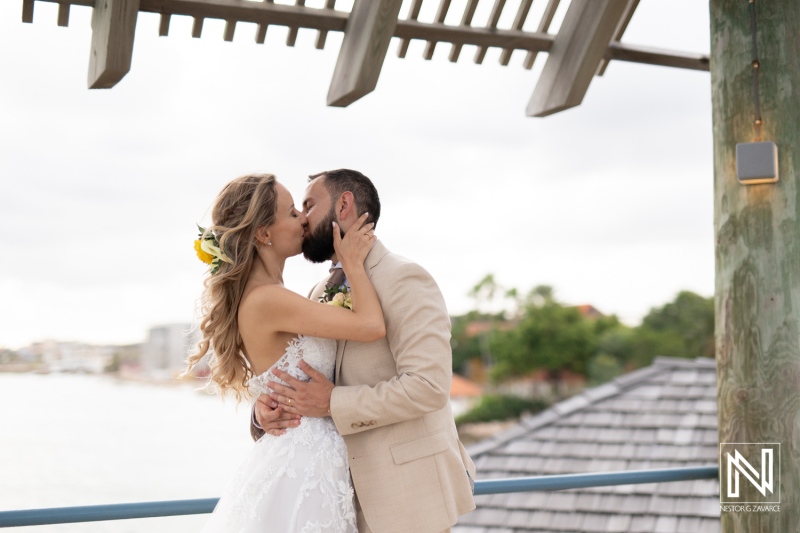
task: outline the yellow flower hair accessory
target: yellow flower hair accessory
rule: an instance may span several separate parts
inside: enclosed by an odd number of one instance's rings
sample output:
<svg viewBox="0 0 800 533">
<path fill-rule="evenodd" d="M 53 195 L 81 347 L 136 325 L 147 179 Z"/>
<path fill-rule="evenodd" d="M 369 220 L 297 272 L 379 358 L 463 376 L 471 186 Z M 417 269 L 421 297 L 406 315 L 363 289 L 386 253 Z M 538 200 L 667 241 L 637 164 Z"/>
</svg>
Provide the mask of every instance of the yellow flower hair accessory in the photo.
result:
<svg viewBox="0 0 800 533">
<path fill-rule="evenodd" d="M 194 248 L 199 259 L 212 267 L 210 271 L 212 275 L 218 272 L 222 262 L 234 263 L 220 248 L 219 243 L 213 233 L 198 225 L 199 232 L 199 237 L 194 243 Z"/>
</svg>

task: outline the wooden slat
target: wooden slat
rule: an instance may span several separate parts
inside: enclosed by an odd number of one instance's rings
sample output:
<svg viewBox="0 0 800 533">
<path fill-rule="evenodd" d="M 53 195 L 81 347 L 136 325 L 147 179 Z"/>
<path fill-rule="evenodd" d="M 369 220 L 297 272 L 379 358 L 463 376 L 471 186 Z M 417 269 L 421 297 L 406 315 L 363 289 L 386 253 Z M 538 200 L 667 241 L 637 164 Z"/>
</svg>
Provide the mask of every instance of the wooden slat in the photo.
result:
<svg viewBox="0 0 800 533">
<path fill-rule="evenodd" d="M 478 0 L 469 0 L 465 8 L 465 11 L 461 23 L 461 27 L 470 27 L 474 16 L 475 11 L 478 5 Z M 456 62 L 460 54 L 462 48 L 462 44 L 453 44 L 449 57 L 450 62 Z"/>
<path fill-rule="evenodd" d="M 624 44 L 617 42 L 611 42 L 608 47 L 605 58 L 609 60 L 615 60 L 686 69 L 702 71 L 709 71 L 709 56 L 701 54 L 682 52 Z"/>
<path fill-rule="evenodd" d="M 325 45 L 328 32 L 324 30 L 319 30 L 315 44 L 315 49 L 323 49 Z M 335 9 L 335 0 L 326 0 L 324 9 L 329 10 Z"/>
<path fill-rule="evenodd" d="M 194 17 L 193 19 L 192 38 L 200 38 L 202 33 L 204 18 L 202 17 Z"/>
<path fill-rule="evenodd" d="M 294 47 L 298 33 L 298 26 L 293 26 L 289 28 L 286 42 L 287 46 Z M 305 0 L 296 0 L 296 5 L 302 8 L 305 4 Z"/>
<path fill-rule="evenodd" d="M 410 8 L 409 13 L 407 20 L 417 21 L 422 4 L 423 0 L 413 0 L 412 4 Z M 409 39 L 403 39 L 400 43 L 397 54 L 399 58 L 405 58 L 406 56 L 410 41 Z"/>
<path fill-rule="evenodd" d="M 463 26 L 452 26 L 441 24 L 433 24 L 400 20 L 395 30 L 395 37 L 423 40 L 433 40 L 451 43 L 458 46 L 471 45 L 488 47 L 511 48 L 520 49 L 528 51 L 549 51 L 553 44 L 555 37 L 551 35 L 545 34 L 509 30 L 467 27 Z"/>
<path fill-rule="evenodd" d="M 502 11 L 505 5 L 505 0 L 495 0 L 495 2 L 487 26 L 488 29 L 496 29 L 497 25 L 502 14 Z M 488 47 L 481 46 L 477 51 L 474 59 L 474 63 L 481 64 L 485 57 Z"/>
<path fill-rule="evenodd" d="M 223 35 L 224 42 L 232 42 L 234 37 L 237 21 L 229 19 L 226 22 Z"/>
<path fill-rule="evenodd" d="M 235 0 L 140 0 L 140 11 L 158 13 L 168 12 L 172 14 L 213 19 L 230 20 L 250 23 L 301 27 L 315 30 L 344 31 L 348 20 L 348 13 L 344 12 L 263 2 Z M 70 0 L 73 4 L 88 0 Z"/>
<path fill-rule="evenodd" d="M 375 89 L 390 41 L 397 25 L 402 0 L 356 0 L 347 22 L 344 37 L 328 94 L 328 105 L 341 107 L 345 107 Z"/>
<path fill-rule="evenodd" d="M 441 0 L 437 13 L 435 21 L 436 24 L 443 24 L 446 18 L 451 2 L 451 0 Z M 424 59 L 428 60 L 432 59 L 437 42 L 438 41 L 428 41 L 423 55 Z"/>
<path fill-rule="evenodd" d="M 160 18 L 159 31 L 159 36 L 168 36 L 169 32 L 169 28 L 171 20 L 171 14 L 167 13 L 162 13 Z"/>
<path fill-rule="evenodd" d="M 531 7 L 533 0 L 522 0 L 520 5 L 512 27 L 515 30 L 521 31 L 525 23 Z M 514 50 L 513 48 L 507 48 L 502 51 L 500 59 L 500 64 L 504 66 L 508 65 Z"/>
<path fill-rule="evenodd" d="M 92 19 L 92 37 L 89 70 L 88 75 L 88 84 L 90 88 L 111 88 L 130 71 L 136 22 L 141 0 L 103 0 L 94 7 Z"/>
<path fill-rule="evenodd" d="M 626 12 L 617 27 L 612 38 L 612 42 L 616 42 L 620 41 L 639 3 L 639 0 L 629 0 L 626 8 Z M 604 58 L 598 67 L 596 75 L 601 76 L 603 75 L 610 61 Z"/>
<path fill-rule="evenodd" d="M 268 24 L 259 24 L 257 28 L 256 39 L 256 44 L 264 44 L 267 32 Z M 274 0 L 263 0 L 270 4 L 274 4 Z"/>
<path fill-rule="evenodd" d="M 572 0 L 555 40 L 526 111 L 527 115 L 540 117 L 549 115 L 580 104 L 595 73 L 600 60 L 604 57 L 614 32 L 627 7 L 627 0 Z"/>
<path fill-rule="evenodd" d="M 57 21 L 57 25 L 61 27 L 68 27 L 69 21 L 70 8 L 70 4 L 66 3 L 59 3 L 58 16 Z"/>
<path fill-rule="evenodd" d="M 536 33 L 547 33 L 551 24 L 560 2 L 560 0 L 549 0 L 541 19 Z M 524 68 L 529 70 L 532 68 L 538 53 L 537 51 L 529 51 L 523 63 Z"/>
<path fill-rule="evenodd" d="M 23 0 L 22 21 L 24 23 L 33 23 L 34 4 L 34 0 Z"/>
</svg>

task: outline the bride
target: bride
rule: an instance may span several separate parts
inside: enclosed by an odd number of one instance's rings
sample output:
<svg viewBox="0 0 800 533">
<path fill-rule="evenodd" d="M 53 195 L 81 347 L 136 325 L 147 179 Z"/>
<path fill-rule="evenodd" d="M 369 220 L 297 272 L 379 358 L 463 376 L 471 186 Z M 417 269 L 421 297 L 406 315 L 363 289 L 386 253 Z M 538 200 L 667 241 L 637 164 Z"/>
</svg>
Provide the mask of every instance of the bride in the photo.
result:
<svg viewBox="0 0 800 533">
<path fill-rule="evenodd" d="M 296 209 L 290 192 L 270 174 L 250 174 L 231 181 L 219 194 L 212 212 L 213 225 L 203 230 L 195 246 L 199 256 L 211 266 L 204 284 L 200 343 L 196 352 L 188 358 L 189 371 L 211 352 L 211 378 L 221 393 L 233 393 L 239 400 L 265 393 L 268 381 L 280 381 L 271 373 L 276 367 L 301 380 L 310 379 L 298 366 L 301 359 L 332 380 L 337 339 L 371 342 L 385 336 L 385 323 L 378 299 L 362 265 L 376 238 L 366 212 L 343 238 L 334 221 L 334 247 L 348 280 L 351 309 L 312 301 L 283 287 L 283 271 L 286 258 L 300 254 L 307 226 L 305 215 Z M 356 533 L 356 515 L 345 444 L 330 418 L 303 417 L 298 425 L 277 436 L 266 434 L 259 440 L 226 489 L 203 531 L 208 533 L 319 532 Z"/>
</svg>

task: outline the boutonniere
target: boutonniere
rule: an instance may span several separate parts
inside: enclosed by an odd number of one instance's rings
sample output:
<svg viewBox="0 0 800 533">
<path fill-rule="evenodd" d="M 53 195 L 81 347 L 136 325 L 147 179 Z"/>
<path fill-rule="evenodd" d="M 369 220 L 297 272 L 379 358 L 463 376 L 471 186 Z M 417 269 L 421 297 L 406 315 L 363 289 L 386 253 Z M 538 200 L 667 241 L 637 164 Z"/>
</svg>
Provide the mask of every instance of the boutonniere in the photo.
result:
<svg viewBox="0 0 800 533">
<path fill-rule="evenodd" d="M 320 302 L 332 305 L 346 308 L 352 310 L 352 297 L 349 288 L 345 285 L 342 286 L 325 290 L 325 296 L 320 297 Z"/>
<path fill-rule="evenodd" d="M 220 267 L 222 262 L 232 263 L 232 261 L 220 248 L 219 243 L 213 233 L 198 225 L 199 232 L 199 237 L 194 243 L 195 250 L 199 259 L 210 266 L 212 275 L 217 273 Z"/>
</svg>

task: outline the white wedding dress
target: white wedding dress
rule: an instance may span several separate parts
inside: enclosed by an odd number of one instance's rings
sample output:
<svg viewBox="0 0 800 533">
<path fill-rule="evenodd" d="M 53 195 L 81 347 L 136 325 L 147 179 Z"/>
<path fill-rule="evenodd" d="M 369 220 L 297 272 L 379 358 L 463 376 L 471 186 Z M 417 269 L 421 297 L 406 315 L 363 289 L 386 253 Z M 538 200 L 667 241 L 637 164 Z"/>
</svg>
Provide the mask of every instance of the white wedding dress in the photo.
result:
<svg viewBox="0 0 800 533">
<path fill-rule="evenodd" d="M 225 491 L 204 529 L 203 533 L 357 533 L 354 493 L 348 467 L 346 447 L 331 418 L 313 418 L 303 417 L 298 427 L 288 429 L 285 434 L 277 437 L 266 434 L 255 443 L 254 448 Z M 260 394 L 267 393 L 266 383 L 272 380 L 283 383 L 271 373 L 276 367 L 301 380 L 308 380 L 308 376 L 297 366 L 301 358 L 332 380 L 334 370 L 337 341 L 312 337 L 300 336 L 290 342 L 283 356 L 266 372 L 251 379 L 248 385 L 254 399 Z"/>
</svg>

